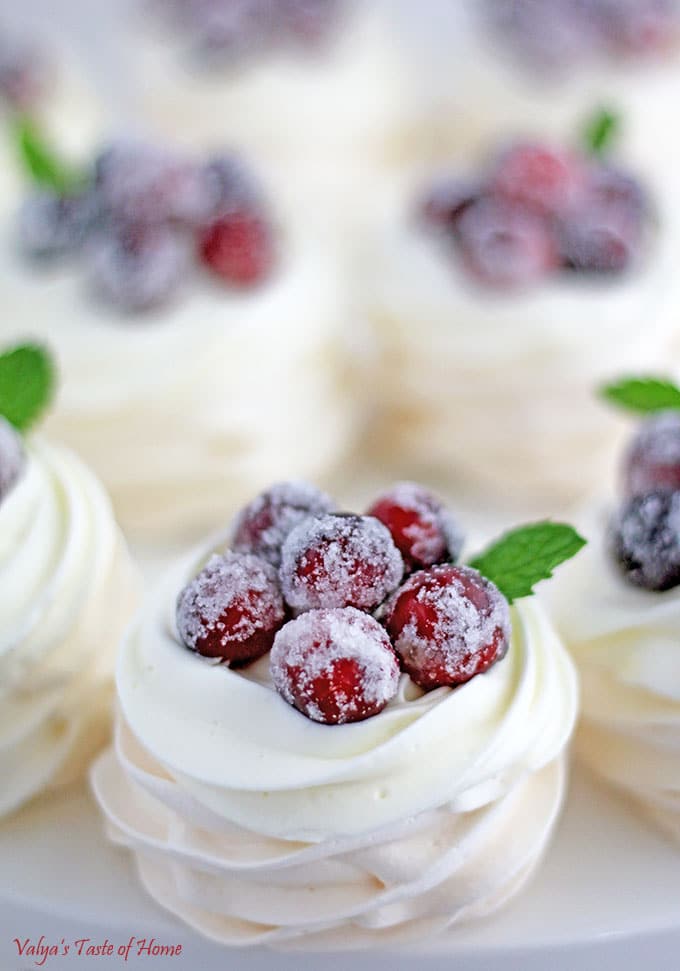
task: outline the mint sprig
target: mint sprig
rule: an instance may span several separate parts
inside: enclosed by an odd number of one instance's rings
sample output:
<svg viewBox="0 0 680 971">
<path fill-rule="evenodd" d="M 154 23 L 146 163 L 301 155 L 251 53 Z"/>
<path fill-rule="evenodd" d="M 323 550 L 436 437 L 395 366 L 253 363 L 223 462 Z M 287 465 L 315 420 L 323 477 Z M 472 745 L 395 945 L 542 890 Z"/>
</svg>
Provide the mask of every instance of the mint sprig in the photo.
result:
<svg viewBox="0 0 680 971">
<path fill-rule="evenodd" d="M 82 188 L 86 181 L 82 172 L 77 171 L 72 165 L 59 157 L 39 130 L 34 120 L 23 114 L 14 119 L 16 146 L 21 162 L 33 181 L 62 195 Z"/>
<path fill-rule="evenodd" d="M 0 355 L 0 414 L 20 431 L 24 431 L 34 423 L 49 405 L 53 397 L 56 381 L 56 371 L 51 355 L 44 347 L 34 344 L 23 344 L 15 347 Z"/>
<path fill-rule="evenodd" d="M 647 414 L 664 410 L 675 410 L 680 409 L 680 388 L 671 380 L 653 377 L 642 377 L 628 377 L 604 386 L 600 390 L 601 397 L 621 408 L 640 414 Z"/>
<path fill-rule="evenodd" d="M 606 108 L 601 108 L 588 119 L 584 128 L 583 138 L 585 149 L 589 154 L 602 157 L 609 151 L 620 132 L 621 126 L 621 120 L 618 114 Z"/>
<path fill-rule="evenodd" d="M 551 577 L 555 568 L 572 557 L 587 543 L 570 525 L 548 521 L 542 521 L 525 525 L 508 532 L 472 560 L 469 565 L 476 569 L 497 586 L 511 604 L 516 599 L 532 595 L 534 585 L 540 581 Z"/>
</svg>

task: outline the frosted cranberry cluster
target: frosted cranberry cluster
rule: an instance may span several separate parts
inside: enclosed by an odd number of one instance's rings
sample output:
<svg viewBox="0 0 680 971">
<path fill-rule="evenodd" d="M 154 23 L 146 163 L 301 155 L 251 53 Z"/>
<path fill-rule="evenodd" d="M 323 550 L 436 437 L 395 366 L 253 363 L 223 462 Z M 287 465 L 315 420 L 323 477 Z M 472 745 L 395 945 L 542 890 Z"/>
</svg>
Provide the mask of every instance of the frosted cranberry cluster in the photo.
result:
<svg viewBox="0 0 680 971">
<path fill-rule="evenodd" d="M 203 64 L 207 61 L 229 62 L 238 61 L 286 47 L 303 48 L 315 47 L 328 36 L 337 17 L 342 0 L 231 0 L 155 0 L 156 11 L 184 38 Z"/>
<path fill-rule="evenodd" d="M 516 143 L 497 155 L 483 177 L 474 181 L 444 180 L 431 187 L 419 209 L 426 225 L 435 229 L 470 275 L 484 286 L 499 288 L 524 287 L 556 274 L 618 275 L 630 268 L 641 252 L 650 220 L 650 208 L 644 192 L 637 180 L 604 162 L 564 149 L 533 143 Z"/>
<path fill-rule="evenodd" d="M 66 192 L 41 190 L 26 200 L 19 215 L 18 233 L 22 248 L 29 256 L 51 264 L 55 259 L 81 259 L 90 289 L 124 311 L 142 311 L 167 302 L 187 279 L 196 265 L 204 267 L 227 286 L 241 288 L 257 285 L 269 275 L 274 263 L 273 228 L 259 187 L 238 159 L 228 155 L 198 161 L 148 143 L 120 142 L 107 147 L 95 158 L 91 171 L 78 187 Z"/>
<path fill-rule="evenodd" d="M 455 564 L 464 540 L 457 524 L 445 506 L 425 488 L 412 483 L 399 483 L 379 497 L 364 515 L 340 512 L 330 497 L 305 483 L 283 483 L 263 493 L 238 514 L 232 528 L 230 551 L 213 557 L 178 595 L 177 628 L 183 642 L 190 650 L 238 668 L 270 652 L 270 672 L 275 689 L 290 704 L 312 720 L 330 725 L 359 721 L 379 713 L 396 694 L 402 670 L 424 690 L 461 684 L 485 671 L 506 654 L 510 635 L 509 604 L 497 588 L 474 569 Z"/>
<path fill-rule="evenodd" d="M 645 420 L 631 441 L 625 457 L 623 483 L 623 500 L 613 520 L 610 539 L 614 555 L 627 581 L 649 590 L 663 591 L 680 585 L 680 410 L 660 411 Z"/>
<path fill-rule="evenodd" d="M 680 6 L 676 0 L 539 0 L 484 0 L 484 8 L 504 47 L 512 46 L 522 61 L 551 72 L 604 57 L 613 59 L 662 58 L 677 46 L 680 35 Z"/>
</svg>

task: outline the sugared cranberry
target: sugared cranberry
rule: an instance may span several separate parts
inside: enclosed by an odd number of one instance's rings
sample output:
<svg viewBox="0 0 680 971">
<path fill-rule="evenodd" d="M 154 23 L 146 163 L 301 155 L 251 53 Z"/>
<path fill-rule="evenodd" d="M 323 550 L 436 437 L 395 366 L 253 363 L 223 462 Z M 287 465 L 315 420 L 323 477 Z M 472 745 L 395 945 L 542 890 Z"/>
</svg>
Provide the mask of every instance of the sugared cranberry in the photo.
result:
<svg viewBox="0 0 680 971">
<path fill-rule="evenodd" d="M 184 240 L 168 227 L 145 225 L 123 225 L 108 227 L 91 239 L 86 249 L 86 260 L 89 278 L 94 290 L 107 301 L 125 311 L 144 311 L 167 302 L 179 287 L 188 269 L 188 253 Z"/>
<path fill-rule="evenodd" d="M 229 552 L 222 556 L 214 555 L 203 569 L 180 593 L 177 603 L 177 627 L 183 642 L 189 649 L 207 657 L 220 658 L 231 663 L 242 664 L 260 657 L 270 650 L 276 633 L 285 620 L 285 610 L 275 570 L 267 563 L 252 555 Z"/>
<path fill-rule="evenodd" d="M 277 633 L 270 657 L 270 669 L 275 687 L 285 700 L 312 720 L 327 724 L 340 724 L 364 720 L 380 712 L 396 693 L 400 674 L 398 661 L 385 631 L 373 617 L 351 607 L 312 610 L 289 622 Z"/>
<path fill-rule="evenodd" d="M 13 109 L 20 110 L 29 109 L 38 104 L 48 91 L 51 80 L 52 67 L 44 52 L 37 47 L 8 36 L 0 34 L 0 98 L 4 99 Z"/>
<path fill-rule="evenodd" d="M 28 256 L 43 259 L 62 256 L 71 253 L 80 248 L 97 221 L 99 205 L 91 192 L 64 196 L 46 191 L 42 191 L 27 198 L 20 209 L 17 228 L 21 247 Z"/>
<path fill-rule="evenodd" d="M 261 189 L 244 163 L 236 155 L 220 155 L 212 158 L 200 170 L 209 202 L 209 207 L 204 222 L 210 222 L 217 217 L 235 211 L 251 210 L 261 204 Z"/>
<path fill-rule="evenodd" d="M 601 14 L 604 32 L 613 50 L 622 54 L 636 56 L 667 52 L 677 45 L 680 22 L 678 4 L 673 0 L 600 0 Z"/>
<path fill-rule="evenodd" d="M 387 528 L 372 516 L 338 515 L 331 514 L 303 521 L 291 531 L 283 545 L 280 575 L 285 599 L 291 607 L 300 612 L 317 608 L 353 606 L 367 610 L 377 607 L 396 587 L 402 578 L 404 569 L 402 558 Z"/>
<path fill-rule="evenodd" d="M 405 670 L 416 684 L 426 690 L 445 685 L 452 686 L 461 684 L 486 671 L 506 654 L 509 645 L 510 623 L 508 603 L 496 586 L 473 569 L 465 566 L 439 565 L 412 575 L 395 593 L 389 604 L 386 619 L 386 627 Z"/>
<path fill-rule="evenodd" d="M 471 183 L 456 179 L 442 179 L 431 187 L 420 201 L 418 207 L 418 214 L 427 224 L 443 230 L 452 229 L 460 216 L 464 211 L 480 194 L 480 186 L 475 183 Z"/>
<path fill-rule="evenodd" d="M 444 561 L 455 561 L 460 553 L 463 541 L 463 535 L 458 524 L 443 503 L 429 491 L 416 483 L 401 482 L 394 485 L 377 499 L 368 510 L 368 514 L 377 518 L 388 528 L 396 546 L 402 555 L 407 571 L 428 567 Z"/>
<path fill-rule="evenodd" d="M 614 169 L 604 166 L 596 166 L 590 174 L 582 202 L 563 218 L 559 226 L 559 242 L 562 259 L 566 266 L 577 271 L 593 273 L 620 273 L 630 266 L 639 253 L 643 240 L 647 201 L 638 183 Z"/>
<path fill-rule="evenodd" d="M 497 163 L 495 174 L 491 183 L 492 192 L 511 202 L 519 203 L 546 216 L 558 215 L 572 208 L 583 190 L 585 182 L 585 166 L 581 160 L 567 151 L 536 144 L 517 144 L 503 153 Z"/>
<path fill-rule="evenodd" d="M 624 503 L 612 525 L 612 543 L 614 554 L 626 579 L 633 584 L 649 590 L 664 591 L 680 584 L 680 492 L 658 489 L 641 495 L 633 496 Z"/>
<path fill-rule="evenodd" d="M 674 490 L 680 489 L 680 411 L 668 411 L 656 414 L 644 421 L 628 448 L 624 463 L 624 487 L 627 495 L 638 495 L 659 488 Z"/>
<path fill-rule="evenodd" d="M 280 566 L 282 546 L 292 529 L 305 519 L 334 511 L 336 507 L 332 499 L 315 487 L 303 482 L 283 482 L 275 485 L 258 496 L 237 515 L 233 525 L 232 548 L 236 551 L 256 554 L 277 568 Z"/>
<path fill-rule="evenodd" d="M 4 417 L 0 416 L 0 503 L 8 494 L 20 477 L 24 468 L 25 456 L 20 437 L 14 428 Z"/>
<path fill-rule="evenodd" d="M 199 234 L 199 251 L 202 261 L 214 274 L 233 285 L 248 286 L 257 284 L 270 273 L 274 262 L 274 249 L 272 233 L 269 225 L 259 213 L 248 211 L 234 211 L 217 219 Z"/>
<path fill-rule="evenodd" d="M 210 212 L 210 187 L 206 185 L 203 171 L 190 160 L 152 144 L 122 141 L 109 146 L 95 160 L 95 182 L 103 208 L 109 211 L 115 219 L 140 223 L 145 222 L 157 224 L 169 221 L 176 221 L 190 226 L 202 222 Z"/>
<path fill-rule="evenodd" d="M 457 235 L 462 257 L 468 269 L 479 281 L 494 287 L 520 287 L 538 281 L 557 266 L 557 252 L 549 229 L 542 218 L 525 207 L 490 198 L 481 198 L 468 206 L 457 221 Z"/>
</svg>

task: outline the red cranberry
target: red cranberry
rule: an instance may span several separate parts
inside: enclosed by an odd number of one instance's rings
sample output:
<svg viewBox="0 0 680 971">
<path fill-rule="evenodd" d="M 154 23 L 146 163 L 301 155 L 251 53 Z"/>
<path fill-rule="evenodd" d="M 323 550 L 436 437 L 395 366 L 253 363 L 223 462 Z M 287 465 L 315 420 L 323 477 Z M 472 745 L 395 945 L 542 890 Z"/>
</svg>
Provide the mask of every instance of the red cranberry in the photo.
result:
<svg viewBox="0 0 680 971">
<path fill-rule="evenodd" d="M 171 221 L 192 225 L 201 221 L 209 210 L 210 194 L 204 171 L 190 160 L 152 144 L 121 141 L 106 148 L 95 160 L 95 183 L 103 208 L 115 219 L 138 223 L 147 222 L 156 224 Z"/>
<path fill-rule="evenodd" d="M 275 687 L 285 700 L 312 720 L 327 724 L 339 724 L 360 721 L 379 713 L 397 692 L 400 674 L 398 661 L 385 631 L 373 617 L 351 607 L 311 610 L 285 625 L 276 636 L 270 659 L 270 668 Z"/>
<path fill-rule="evenodd" d="M 0 416 L 0 503 L 10 491 L 22 474 L 25 462 L 25 455 L 20 437 L 13 427 L 4 417 Z"/>
<path fill-rule="evenodd" d="M 461 684 L 486 671 L 507 653 L 510 634 L 510 619 L 507 601 L 494 585 L 475 570 L 466 566 L 440 565 L 412 575 L 395 593 L 388 606 L 386 626 L 404 669 L 416 684 L 426 690 L 445 685 L 453 686 Z"/>
<path fill-rule="evenodd" d="M 468 183 L 455 179 L 444 179 L 432 186 L 419 204 L 418 209 L 421 216 L 430 225 L 444 230 L 453 228 L 458 218 L 464 211 L 480 194 L 480 188 L 477 184 Z"/>
<path fill-rule="evenodd" d="M 256 554 L 278 568 L 281 562 L 281 550 L 285 540 L 293 528 L 305 519 L 334 511 L 335 505 L 331 498 L 313 486 L 303 482 L 283 482 L 275 485 L 258 496 L 237 515 L 233 527 L 232 547 L 236 551 Z"/>
<path fill-rule="evenodd" d="M 614 555 L 626 579 L 632 584 L 653 591 L 662 591 L 678 586 L 680 582 L 680 491 L 656 490 L 629 498 L 621 508 L 612 525 L 611 537 Z"/>
<path fill-rule="evenodd" d="M 548 228 L 542 218 L 524 207 L 489 198 L 481 198 L 467 207 L 457 221 L 457 236 L 462 256 L 469 271 L 481 282 L 493 287 L 514 287 L 527 285 L 541 279 L 558 265 L 556 248 Z"/>
<path fill-rule="evenodd" d="M 668 52 L 677 42 L 680 23 L 677 3 L 672 0 L 601 0 L 604 33 L 615 52 L 636 56 Z"/>
<path fill-rule="evenodd" d="M 284 542 L 280 575 L 284 596 L 288 604 L 298 612 L 317 608 L 353 606 L 367 610 L 377 607 L 397 586 L 403 575 L 403 561 L 386 527 L 374 517 L 350 515 L 326 515 L 311 519 L 307 519 L 294 528 Z"/>
<path fill-rule="evenodd" d="M 637 495 L 659 488 L 674 490 L 680 488 L 680 411 L 668 411 L 656 414 L 644 421 L 631 443 L 624 461 L 624 480 L 625 490 L 628 495 Z"/>
<path fill-rule="evenodd" d="M 85 252 L 90 281 L 95 291 L 107 301 L 125 311 L 132 312 L 148 310 L 165 303 L 174 295 L 188 269 L 188 253 L 183 241 L 170 227 L 148 224 L 109 225 L 90 240 Z"/>
<path fill-rule="evenodd" d="M 570 209 L 581 194 L 585 181 L 585 168 L 582 162 L 568 151 L 551 148 L 537 144 L 518 144 L 506 151 L 499 160 L 492 182 L 492 192 L 507 200 L 524 205 L 548 216 L 557 215 Z"/>
<path fill-rule="evenodd" d="M 581 203 L 565 216 L 559 227 L 559 242 L 562 259 L 567 267 L 581 272 L 598 273 L 620 273 L 629 267 L 639 253 L 642 243 L 647 204 L 644 194 L 636 181 L 608 167 L 596 166 L 590 174 L 588 184 Z"/>
<path fill-rule="evenodd" d="M 28 197 L 21 206 L 18 219 L 18 234 L 21 247 L 28 256 L 40 259 L 50 259 L 72 253 L 80 248 L 97 221 L 98 207 L 94 194 L 89 192 L 73 195 L 60 195 L 47 191 L 41 191 Z"/>
<path fill-rule="evenodd" d="M 275 570 L 267 563 L 252 555 L 229 552 L 222 556 L 213 555 L 204 568 L 180 593 L 177 604 L 177 627 L 183 642 L 191 650 L 208 657 L 219 658 L 231 663 L 242 664 L 256 659 L 270 650 L 276 632 L 285 620 L 285 609 Z"/>
<path fill-rule="evenodd" d="M 396 484 L 376 500 L 368 510 L 368 514 L 377 518 L 388 528 L 409 572 L 438 563 L 457 559 L 463 543 L 463 535 L 457 523 L 443 503 L 422 486 L 408 481 Z"/>
<path fill-rule="evenodd" d="M 0 35 L 0 97 L 7 101 L 12 110 L 26 111 L 39 104 L 44 97 L 49 94 L 49 89 L 52 82 L 52 67 L 44 52 L 36 46 L 9 36 Z"/>
<path fill-rule="evenodd" d="M 268 276 L 273 267 L 274 257 L 273 237 L 269 225 L 259 214 L 247 211 L 234 211 L 218 218 L 199 234 L 198 246 L 201 259 L 213 273 L 232 285 L 246 286 L 255 285 Z"/>
</svg>

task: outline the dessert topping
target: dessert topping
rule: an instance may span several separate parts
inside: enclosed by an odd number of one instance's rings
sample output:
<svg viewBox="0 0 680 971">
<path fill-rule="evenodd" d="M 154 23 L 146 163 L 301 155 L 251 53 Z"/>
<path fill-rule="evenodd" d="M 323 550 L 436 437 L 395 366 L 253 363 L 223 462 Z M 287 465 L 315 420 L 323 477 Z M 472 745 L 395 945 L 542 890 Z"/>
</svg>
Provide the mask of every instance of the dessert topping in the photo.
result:
<svg viewBox="0 0 680 971">
<path fill-rule="evenodd" d="M 396 592 L 390 602 L 386 619 L 386 627 L 405 670 L 416 684 L 426 690 L 445 685 L 456 686 L 487 670 L 507 653 L 510 634 L 510 619 L 508 601 L 494 585 L 477 571 L 469 567 L 443 564 L 414 574 Z"/>
<path fill-rule="evenodd" d="M 399 663 L 384 628 L 371 616 L 352 607 L 310 610 L 284 626 L 276 636 L 270 659 L 270 668 L 274 685 L 284 699 L 312 720 L 328 724 L 341 724 L 363 720 L 380 712 L 396 693 L 400 675 Z"/>
<path fill-rule="evenodd" d="M 459 556 L 463 542 L 463 534 L 457 522 L 444 503 L 423 486 L 410 482 L 399 482 L 378 497 L 370 507 L 367 514 L 378 519 L 388 528 L 409 572 L 446 561 L 454 562 Z"/>
<path fill-rule="evenodd" d="M 240 511 L 233 524 L 232 546 L 235 551 L 252 553 L 261 557 L 278 569 L 281 562 L 281 552 L 284 541 L 293 528 L 306 519 L 335 511 L 336 507 L 332 498 L 310 484 L 303 482 L 284 482 L 276 484 L 259 495 Z"/>
<path fill-rule="evenodd" d="M 283 545 L 280 575 L 284 595 L 289 605 L 298 612 L 316 608 L 353 606 L 367 610 L 373 610 L 396 588 L 404 573 L 403 560 L 386 526 L 374 517 L 342 514 L 328 514 L 303 521 L 290 532 Z"/>
<path fill-rule="evenodd" d="M 229 552 L 221 556 L 213 555 L 201 572 L 184 587 L 177 600 L 177 627 L 183 642 L 191 650 L 208 657 L 221 659 L 231 664 L 242 664 L 255 659 L 270 651 L 276 632 L 285 620 L 285 609 L 276 572 L 267 562 L 249 554 Z"/>
</svg>

